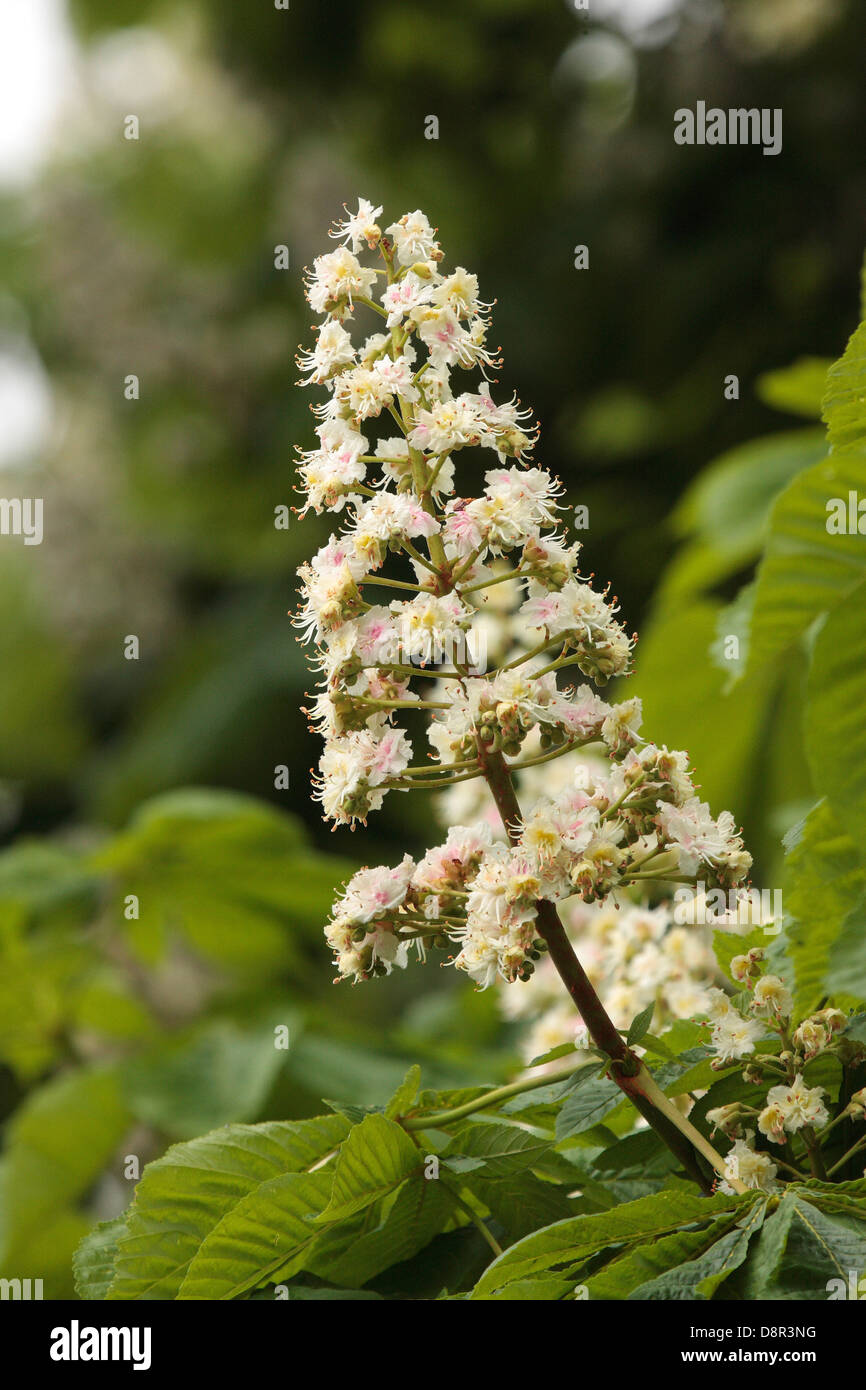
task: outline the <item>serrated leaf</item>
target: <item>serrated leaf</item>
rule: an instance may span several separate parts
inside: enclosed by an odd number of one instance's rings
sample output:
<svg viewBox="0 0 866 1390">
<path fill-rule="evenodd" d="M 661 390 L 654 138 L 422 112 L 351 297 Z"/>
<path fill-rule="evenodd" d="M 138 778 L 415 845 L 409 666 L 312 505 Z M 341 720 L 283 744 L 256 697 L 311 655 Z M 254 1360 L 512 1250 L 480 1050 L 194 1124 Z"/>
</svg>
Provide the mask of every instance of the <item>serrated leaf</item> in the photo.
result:
<svg viewBox="0 0 866 1390">
<path fill-rule="evenodd" d="M 104 1300 L 114 1277 L 118 1241 L 127 1231 L 125 1216 L 97 1224 L 80 1243 L 73 1258 L 73 1265 L 76 1292 L 82 1300 Z"/>
<path fill-rule="evenodd" d="M 302 1121 L 229 1126 L 191 1142 L 172 1146 L 162 1158 L 147 1166 L 139 1182 L 134 1203 L 127 1216 L 128 1234 L 119 1240 L 115 1278 L 108 1295 L 111 1300 L 146 1299 L 170 1299 L 176 1297 L 193 1257 L 224 1216 L 251 1193 L 277 1177 L 307 1169 L 329 1155 L 349 1133 L 350 1125 L 342 1116 L 328 1115 Z"/>
<path fill-rule="evenodd" d="M 839 822 L 843 824 L 860 850 L 866 841 L 866 627 L 866 579 L 826 617 L 812 648 L 804 726 L 806 750 L 816 792 L 826 797 Z M 866 465 L 864 461 L 863 480 L 866 489 Z M 866 552 L 866 536 L 860 542 Z"/>
<path fill-rule="evenodd" d="M 859 992 L 858 983 L 863 985 L 862 930 L 864 907 L 864 882 L 860 860 L 849 834 L 840 826 L 826 801 L 818 803 L 808 815 L 800 840 L 787 856 L 786 935 L 795 974 L 795 1012 L 801 1017 L 816 1009 L 830 991 L 837 991 L 843 1001 L 853 998 L 849 990 Z"/>
<path fill-rule="evenodd" d="M 833 364 L 832 359 L 817 357 L 802 357 L 788 367 L 774 370 L 761 374 L 755 383 L 756 393 L 761 400 L 772 408 L 818 420 L 821 416 L 822 403 L 826 390 L 828 373 Z"/>
<path fill-rule="evenodd" d="M 321 1222 L 343 1221 L 398 1187 L 410 1174 L 419 1169 L 423 1156 L 404 1129 L 382 1115 L 368 1115 L 359 1125 L 354 1126 L 343 1144 L 337 1161 L 331 1198 L 320 1218 Z"/>
<path fill-rule="evenodd" d="M 631 1245 L 651 1237 L 659 1237 L 698 1221 L 712 1221 L 724 1211 L 736 1210 L 745 1199 L 721 1196 L 705 1198 L 682 1192 L 660 1192 L 595 1215 L 578 1216 L 555 1224 L 524 1238 L 492 1263 L 475 1286 L 471 1296 L 475 1299 L 497 1298 L 513 1282 L 549 1275 L 550 1271 L 562 1269 L 563 1274 L 575 1275 L 593 1253 L 608 1247 Z"/>
<path fill-rule="evenodd" d="M 849 1216 L 824 1213 L 808 1199 L 808 1189 L 799 1187 L 785 1192 L 776 1211 L 766 1219 L 759 1239 L 751 1251 L 746 1272 L 746 1288 L 751 1298 L 779 1300 L 826 1299 L 828 1282 L 832 1279 L 843 1279 L 847 1287 L 849 1271 L 866 1269 L 866 1221 L 853 1222 Z"/>
<path fill-rule="evenodd" d="M 389 1101 L 384 1112 L 387 1118 L 391 1119 L 406 1112 L 412 1105 L 417 1095 L 421 1078 L 421 1068 L 414 1064 L 407 1072 L 404 1079 Z"/>
<path fill-rule="evenodd" d="M 287 1173 L 259 1185 L 233 1206 L 210 1231 L 191 1260 L 177 1296 L 181 1300 L 229 1300 L 238 1298 L 263 1284 L 282 1282 L 307 1266 L 315 1244 L 332 1235 L 314 1223 L 329 1199 L 334 1172 L 322 1170 L 313 1172 Z M 354 1230 L 344 1231 L 346 1244 L 355 1238 Z"/>
<path fill-rule="evenodd" d="M 836 606 L 863 581 L 866 551 L 859 536 L 831 535 L 826 532 L 826 500 L 863 486 L 863 465 L 848 458 L 832 459 L 817 465 L 795 480 L 781 496 L 774 509 L 767 550 L 758 573 L 750 637 L 749 672 L 769 662 L 802 638 L 817 617 Z"/>
<path fill-rule="evenodd" d="M 530 1166 L 550 1148 L 550 1144 L 517 1126 L 498 1123 L 477 1122 L 462 1126 L 454 1135 L 440 1155 L 443 1162 L 456 1171 L 473 1171 L 490 1178 L 507 1177 Z M 463 1159 L 470 1159 L 469 1165 L 460 1166 Z"/>
<path fill-rule="evenodd" d="M 396 1199 L 376 1226 L 355 1237 L 345 1251 L 312 1250 L 307 1268 L 333 1282 L 343 1282 L 351 1287 L 360 1286 L 392 1266 L 412 1258 L 446 1227 L 455 1209 L 454 1198 L 445 1182 L 417 1174 L 406 1180 L 397 1192 Z"/>
<path fill-rule="evenodd" d="M 513 1176 L 491 1180 L 482 1172 L 474 1172 L 464 1177 L 464 1185 L 482 1201 L 496 1221 L 504 1228 L 510 1240 L 517 1240 L 541 1227 L 547 1226 L 569 1216 L 574 1209 L 563 1189 L 553 1183 L 542 1180 L 530 1171 Z"/>
<path fill-rule="evenodd" d="M 628 1295 L 631 1300 L 687 1300 L 710 1299 L 719 1287 L 747 1258 L 750 1240 L 760 1231 L 766 1214 L 766 1202 L 759 1197 L 747 1212 L 737 1220 L 733 1229 L 723 1230 L 721 1221 L 712 1239 L 704 1242 L 705 1248 L 701 1250 L 699 1241 L 684 1242 L 682 1250 L 690 1256 L 684 1260 L 673 1261 L 666 1271 L 634 1288 Z M 675 1252 L 670 1246 L 664 1253 L 671 1256 Z M 668 1240 L 673 1244 L 679 1239 L 672 1236 Z"/>
<path fill-rule="evenodd" d="M 626 1038 L 627 1046 L 632 1047 L 640 1044 L 648 1031 L 655 1011 L 655 1002 L 653 1001 L 634 1018 L 628 1030 Z"/>
<path fill-rule="evenodd" d="M 135 1117 L 175 1138 L 188 1139 L 228 1123 L 254 1119 L 258 1115 L 286 1055 L 275 1047 L 272 1027 L 243 1028 L 228 1018 L 210 1022 L 190 1036 L 125 1065 L 123 1071 L 124 1095 Z"/>
<path fill-rule="evenodd" d="M 576 1049 L 574 1043 L 568 1042 L 559 1045 L 540 1055 L 533 1058 L 528 1064 L 528 1069 L 547 1064 L 561 1058 L 572 1054 Z"/>
<path fill-rule="evenodd" d="M 588 1082 L 565 1099 L 556 1120 L 556 1137 L 558 1141 L 577 1135 L 598 1124 L 622 1101 L 623 1093 L 614 1081 L 599 1078 Z"/>
</svg>

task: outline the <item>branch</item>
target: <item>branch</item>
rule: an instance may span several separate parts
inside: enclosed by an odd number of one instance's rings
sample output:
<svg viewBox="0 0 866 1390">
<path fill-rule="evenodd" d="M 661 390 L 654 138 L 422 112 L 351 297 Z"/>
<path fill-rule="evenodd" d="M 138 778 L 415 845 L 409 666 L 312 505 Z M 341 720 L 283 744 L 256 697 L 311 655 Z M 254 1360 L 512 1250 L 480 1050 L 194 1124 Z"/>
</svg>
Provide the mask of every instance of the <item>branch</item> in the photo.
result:
<svg viewBox="0 0 866 1390">
<path fill-rule="evenodd" d="M 611 1060 L 610 1076 L 676 1157 L 690 1177 L 709 1195 L 713 1186 L 698 1163 L 695 1150 L 699 1150 L 737 1191 L 746 1191 L 740 1183 L 725 1172 L 724 1160 L 663 1094 L 640 1059 L 630 1050 L 614 1025 L 574 951 L 553 903 L 540 899 L 537 904 L 539 933 L 547 944 L 551 959 L 588 1030 L 595 1046 Z M 489 752 L 478 738 L 479 761 L 512 845 L 518 842 L 521 813 L 508 768 L 501 754 Z"/>
</svg>

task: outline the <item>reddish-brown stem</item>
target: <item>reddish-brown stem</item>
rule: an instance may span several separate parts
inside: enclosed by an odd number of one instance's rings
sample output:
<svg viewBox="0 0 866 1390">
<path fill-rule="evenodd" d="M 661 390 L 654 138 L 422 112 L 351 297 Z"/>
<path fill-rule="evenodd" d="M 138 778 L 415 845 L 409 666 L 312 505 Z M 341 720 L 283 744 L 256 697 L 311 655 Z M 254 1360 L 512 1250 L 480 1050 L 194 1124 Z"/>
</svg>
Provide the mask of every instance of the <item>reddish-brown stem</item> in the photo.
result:
<svg viewBox="0 0 866 1390">
<path fill-rule="evenodd" d="M 539 900 L 537 918 L 539 933 L 547 945 L 551 959 L 588 1030 L 594 1045 L 611 1060 L 610 1073 L 612 1078 L 705 1193 L 712 1192 L 711 1182 L 698 1164 L 696 1153 L 689 1141 L 666 1116 L 661 1113 L 644 1093 L 640 1084 L 641 1061 L 630 1049 L 613 1023 L 573 949 L 554 904 L 546 900 Z M 521 812 L 509 770 L 500 752 L 491 752 L 479 737 L 477 741 L 479 763 L 493 797 L 511 843 L 516 844 L 520 837 Z"/>
</svg>

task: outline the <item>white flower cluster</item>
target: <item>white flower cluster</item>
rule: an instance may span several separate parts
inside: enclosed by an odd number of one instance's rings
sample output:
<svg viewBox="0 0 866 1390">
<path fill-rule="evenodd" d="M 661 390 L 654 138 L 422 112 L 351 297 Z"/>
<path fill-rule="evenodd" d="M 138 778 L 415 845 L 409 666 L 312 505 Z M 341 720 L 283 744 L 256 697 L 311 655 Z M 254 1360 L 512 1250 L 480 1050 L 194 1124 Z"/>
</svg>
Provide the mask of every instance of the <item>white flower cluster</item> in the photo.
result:
<svg viewBox="0 0 866 1390">
<path fill-rule="evenodd" d="M 511 843 L 494 840 L 489 826 L 453 827 L 444 846 L 432 851 L 422 863 L 424 878 L 407 878 L 405 899 L 399 905 L 389 901 L 374 928 L 418 940 L 424 932 L 460 947 L 454 962 L 484 989 L 499 975 L 509 982 L 528 979 L 543 948 L 537 925 L 538 902 L 564 903 L 576 897 L 586 905 L 652 875 L 658 863 L 670 874 L 681 857 L 695 854 L 693 834 L 686 850 L 662 828 L 670 804 L 689 805 L 694 798 L 682 756 L 651 745 L 622 753 L 624 725 L 602 701 L 585 695 L 584 738 L 608 749 L 608 760 L 591 769 L 582 764 L 554 797 L 541 795 L 511 832 Z M 674 1016 L 685 1017 L 710 998 L 694 988 L 696 968 L 707 968 L 707 955 L 699 934 L 684 928 L 669 930 L 668 916 L 624 917 L 622 930 L 612 930 L 604 967 L 606 977 L 619 965 L 616 989 L 609 989 L 606 1000 L 625 1027 L 644 1002 L 666 987 Z M 340 972 L 366 978 L 382 952 L 369 953 L 359 937 L 349 951 L 348 929 L 361 925 L 342 900 L 337 906 L 328 939 L 338 955 Z M 506 713 L 493 704 L 478 707 L 472 716 L 481 741 L 490 729 L 507 751 L 519 752 L 520 702 L 512 700 Z M 739 836 L 732 836 L 723 859 L 717 825 L 711 831 L 713 862 L 717 873 L 739 873 L 743 852 Z M 430 864 L 449 867 L 445 877 L 431 876 Z M 637 931 L 643 950 L 633 952 L 627 944 Z M 407 957 L 390 948 L 389 959 L 404 966 Z M 409 923 L 394 915 L 395 906 L 409 912 Z M 384 868 L 378 871 L 388 886 L 393 871 Z M 356 901 L 354 881 L 347 893 L 350 904 Z M 343 743 L 365 736 L 359 733 L 337 741 Z M 421 911 L 425 919 L 419 926 L 414 915 Z M 763 1027 L 750 1023 L 760 1037 Z M 463 851 L 472 846 L 468 862 Z"/>
<path fill-rule="evenodd" d="M 790 991 L 778 975 L 763 973 L 764 951 L 756 947 L 731 960 L 731 976 L 752 991 L 747 1017 L 721 990 L 710 989 L 705 1011 L 712 1025 L 712 1041 L 717 1053 L 713 1066 L 721 1068 L 748 1058 L 743 1077 L 761 1088 L 768 1077 L 784 1076 L 785 1080 L 770 1086 L 760 1107 L 738 1102 L 707 1110 L 709 1124 L 736 1140 L 727 1158 L 731 1173 L 748 1187 L 771 1188 L 777 1168 L 768 1155 L 754 1151 L 755 1129 L 770 1143 L 783 1145 L 802 1132 L 805 1152 L 815 1154 L 819 1133 L 830 1121 L 823 1087 L 807 1085 L 802 1069 L 819 1054 L 836 1051 L 835 1036 L 845 1027 L 845 1014 L 830 1006 L 804 1020 L 791 1033 L 790 1020 L 794 1005 Z M 866 1107 L 854 1095 L 845 1113 L 856 1119 L 866 1118 Z M 759 1053 L 755 1048 L 763 1039 L 766 1050 Z M 772 1033 L 782 1040 L 774 1048 Z"/>
<path fill-rule="evenodd" d="M 311 308 L 324 316 L 313 347 L 298 358 L 306 383 L 324 386 L 328 398 L 316 408 L 318 447 L 300 457 L 303 511 L 343 513 L 343 525 L 301 570 L 301 603 L 296 622 L 307 640 L 315 640 L 322 681 L 307 714 L 326 742 L 313 785 L 327 820 L 352 825 L 379 807 L 390 789 L 439 791 L 498 773 L 506 779 L 577 748 L 595 753 L 592 775 L 549 786 L 526 810 L 508 814 L 508 845 L 482 819 L 480 829 L 452 828 L 446 842 L 417 865 L 366 870 L 350 884 L 327 931 L 341 977 L 363 978 L 405 965 L 413 942 L 421 956 L 430 942 L 455 950 L 454 962 L 480 985 L 529 978 L 544 945 L 537 922 L 538 902 L 597 901 L 626 885 L 702 873 L 725 888 L 740 882 L 751 863 L 730 815 L 714 819 L 696 792 L 685 755 L 652 745 L 640 736 L 640 701 L 606 704 L 593 689 L 629 671 L 634 640 L 617 620 L 616 598 L 594 589 L 578 575 L 579 544 L 557 531 L 562 487 L 548 471 L 525 461 L 538 435 L 517 399 L 495 403 L 486 374 L 495 359 L 486 345 L 490 306 L 480 299 L 476 277 L 461 267 L 446 275 L 436 233 L 422 211 L 408 213 L 381 231 L 380 209 L 363 200 L 332 233 L 342 245 L 316 260 L 306 286 Z M 457 495 L 455 459 L 467 448 L 489 449 L 497 459 L 469 495 Z M 400 715 L 428 711 L 429 762 L 417 766 Z M 351 330 L 357 313 L 379 314 L 378 331 L 354 339 Z M 479 369 L 482 378 L 466 391 L 452 388 L 452 375 L 462 369 Z M 684 978 L 682 962 L 674 965 L 674 935 L 660 953 L 669 957 L 672 990 Z M 593 685 L 559 686 L 560 673 L 576 669 Z M 505 641 L 497 640 L 492 613 L 507 615 Z M 487 638 L 500 649 L 492 667 L 484 649 Z M 378 257 L 372 269 L 358 259 L 365 247 Z"/>
<path fill-rule="evenodd" d="M 485 377 L 476 389 L 455 393 L 450 382 L 453 370 L 488 367 L 494 360 L 485 345 L 490 306 L 479 300 L 477 279 L 460 266 L 448 276 L 439 269 L 444 255 L 423 212 L 408 213 L 382 232 L 376 220 L 382 209 L 364 201 L 333 233 L 345 244 L 316 260 L 306 288 L 310 305 L 323 316 L 313 348 L 298 357 L 307 383 L 325 386 L 329 398 L 316 408 L 318 447 L 301 455 L 299 471 L 306 510 L 344 513 L 345 525 L 300 570 L 302 599 L 296 622 L 307 640 L 316 640 L 323 683 L 311 714 L 326 742 L 316 788 L 327 819 L 352 824 L 378 807 L 388 789 L 413 786 L 409 742 L 388 732 L 400 708 L 421 702 L 408 683 L 450 662 L 452 687 L 445 701 L 455 716 L 430 734 L 437 753 L 456 736 L 471 759 L 475 715 L 511 703 L 519 688 L 521 732 L 543 721 L 562 737 L 580 729 L 582 713 L 557 691 L 555 674 L 489 673 L 484 663 L 465 659 L 485 588 L 502 556 L 511 556 L 523 593 L 524 619 L 536 628 L 536 646 L 600 682 L 628 670 L 632 642 L 614 616 L 615 606 L 577 577 L 578 544 L 566 545 L 556 531 L 560 485 L 542 468 L 510 464 L 530 452 L 536 433 L 517 400 L 495 403 Z M 472 446 L 494 451 L 500 465 L 486 471 L 480 496 L 456 496 L 454 454 Z M 349 327 L 362 306 L 384 318 L 384 329 L 354 343 Z M 366 269 L 357 258 L 362 246 L 378 252 L 379 266 Z M 384 417 L 388 433 L 373 441 L 369 426 Z M 393 573 L 400 558 L 409 575 Z M 374 584 L 384 600 L 371 603 Z M 555 615 L 544 606 L 555 595 Z"/>
</svg>

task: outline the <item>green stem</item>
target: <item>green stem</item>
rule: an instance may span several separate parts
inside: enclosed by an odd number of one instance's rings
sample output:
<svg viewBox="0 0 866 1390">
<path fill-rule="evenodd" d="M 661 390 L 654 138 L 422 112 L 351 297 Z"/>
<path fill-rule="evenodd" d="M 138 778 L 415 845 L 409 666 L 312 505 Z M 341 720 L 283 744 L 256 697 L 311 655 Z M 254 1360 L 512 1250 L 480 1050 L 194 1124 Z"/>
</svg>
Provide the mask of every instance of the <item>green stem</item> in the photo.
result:
<svg viewBox="0 0 866 1390">
<path fill-rule="evenodd" d="M 449 1183 L 442 1183 L 455 1202 L 468 1217 L 497 1257 L 503 1255 L 503 1250 L 491 1233 L 483 1220 L 461 1196 L 457 1190 Z"/>
<path fill-rule="evenodd" d="M 583 1060 L 580 1064 L 567 1067 L 535 1077 L 518 1081 L 493 1089 L 474 1100 L 446 1110 L 409 1117 L 401 1121 L 404 1128 L 410 1131 L 444 1127 L 478 1111 L 504 1102 L 513 1097 L 546 1085 L 552 1085 L 567 1079 L 584 1066 L 600 1062 L 600 1058 L 591 1057 Z"/>
<path fill-rule="evenodd" d="M 827 1170 L 827 1178 L 831 1177 L 845 1165 L 854 1155 L 854 1154 L 866 1144 L 866 1136 L 863 1136 L 844 1154 L 840 1160 Z"/>
</svg>

